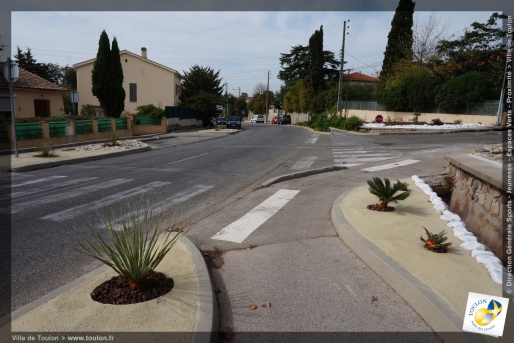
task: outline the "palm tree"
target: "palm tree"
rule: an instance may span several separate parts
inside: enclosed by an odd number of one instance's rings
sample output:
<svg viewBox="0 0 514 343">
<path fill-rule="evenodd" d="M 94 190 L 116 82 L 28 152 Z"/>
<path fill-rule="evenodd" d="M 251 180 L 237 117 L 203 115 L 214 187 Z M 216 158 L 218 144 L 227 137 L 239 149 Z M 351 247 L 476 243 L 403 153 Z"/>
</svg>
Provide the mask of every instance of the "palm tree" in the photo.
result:
<svg viewBox="0 0 514 343">
<path fill-rule="evenodd" d="M 411 190 L 405 190 L 408 184 L 398 181 L 392 185 L 390 180 L 386 178 L 382 181 L 379 177 L 375 177 L 371 180 L 367 180 L 369 188 L 368 189 L 370 193 L 377 196 L 380 201 L 378 205 L 381 208 L 386 208 L 389 202 L 399 203 L 398 201 L 404 200 L 411 195 Z M 403 192 L 397 193 L 403 190 Z"/>
</svg>

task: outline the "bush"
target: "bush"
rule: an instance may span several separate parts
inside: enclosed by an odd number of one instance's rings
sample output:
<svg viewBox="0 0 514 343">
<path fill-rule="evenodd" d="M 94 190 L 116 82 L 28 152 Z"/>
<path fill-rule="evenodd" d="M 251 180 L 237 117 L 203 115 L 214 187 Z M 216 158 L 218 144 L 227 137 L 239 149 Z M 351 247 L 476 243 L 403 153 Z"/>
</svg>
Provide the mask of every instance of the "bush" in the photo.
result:
<svg viewBox="0 0 514 343">
<path fill-rule="evenodd" d="M 161 211 L 156 219 L 151 210 L 137 211 L 128 206 L 127 208 L 128 216 L 122 209 L 117 217 L 114 212 L 101 219 L 107 230 L 110 243 L 104 238 L 103 233 L 96 229 L 94 224 L 88 221 L 87 226 L 94 239 L 87 238 L 84 233 L 78 232 L 84 243 L 79 243 L 78 247 L 74 247 L 75 250 L 91 257 L 109 266 L 122 276 L 129 280 L 132 288 L 136 288 L 145 277 L 156 268 L 180 237 L 186 233 L 183 228 L 178 228 L 167 223 L 170 217 Z M 165 232 L 159 245 L 159 233 L 163 228 Z M 172 232 L 176 233 L 171 237 Z"/>
<path fill-rule="evenodd" d="M 442 125 L 444 124 L 443 121 L 438 118 L 434 118 L 433 120 L 432 118 L 432 123 L 435 125 Z"/>
<path fill-rule="evenodd" d="M 90 104 L 86 104 L 82 106 L 80 111 L 80 115 L 88 117 L 95 117 L 96 115 L 96 107 Z"/>
<path fill-rule="evenodd" d="M 53 147 L 52 143 L 48 142 L 49 143 L 44 143 L 38 147 L 37 151 L 39 151 L 39 154 L 34 155 L 34 157 L 56 157 L 57 155 L 53 153 Z"/>
<path fill-rule="evenodd" d="M 357 131 L 359 128 L 363 123 L 362 119 L 356 116 L 352 116 L 345 121 L 344 125 L 344 129 L 350 131 Z"/>
<path fill-rule="evenodd" d="M 146 116 L 157 117 L 161 117 L 165 116 L 165 110 L 152 104 L 147 104 L 149 105 L 144 105 L 136 107 L 136 115 Z"/>
</svg>

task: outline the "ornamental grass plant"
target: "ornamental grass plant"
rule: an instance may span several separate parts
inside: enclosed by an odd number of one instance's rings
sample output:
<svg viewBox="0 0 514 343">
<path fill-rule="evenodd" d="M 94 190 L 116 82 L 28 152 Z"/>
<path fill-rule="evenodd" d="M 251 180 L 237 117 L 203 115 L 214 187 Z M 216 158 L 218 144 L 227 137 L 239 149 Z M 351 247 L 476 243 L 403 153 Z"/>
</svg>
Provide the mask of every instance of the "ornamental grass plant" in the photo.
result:
<svg viewBox="0 0 514 343">
<path fill-rule="evenodd" d="M 125 212 L 122 208 L 119 213 L 111 212 L 104 216 L 99 216 L 108 234 L 108 238 L 88 220 L 86 225 L 92 237 L 87 237 L 85 233 L 77 232 L 82 241 L 74 249 L 97 260 L 110 267 L 120 275 L 124 277 L 129 281 L 131 288 L 136 289 L 146 276 L 154 270 L 182 236 L 189 230 L 169 224 L 171 215 L 160 211 L 157 216 L 150 210 L 135 210 L 128 205 Z M 159 235 L 163 231 L 162 237 Z"/>
</svg>

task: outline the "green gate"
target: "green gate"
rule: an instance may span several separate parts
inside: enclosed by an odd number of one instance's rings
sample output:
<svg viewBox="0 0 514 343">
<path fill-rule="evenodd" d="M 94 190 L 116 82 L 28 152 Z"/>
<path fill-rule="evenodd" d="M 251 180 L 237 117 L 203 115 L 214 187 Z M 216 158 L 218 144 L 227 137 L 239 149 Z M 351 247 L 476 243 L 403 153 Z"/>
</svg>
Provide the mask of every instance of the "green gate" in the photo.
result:
<svg viewBox="0 0 514 343">
<path fill-rule="evenodd" d="M 76 134 L 88 134 L 93 132 L 92 127 L 92 121 L 90 120 L 76 120 L 75 124 L 76 128 Z"/>
<path fill-rule="evenodd" d="M 50 137 L 61 137 L 66 136 L 66 128 L 68 127 L 69 123 L 68 121 L 50 121 L 49 124 Z"/>
<path fill-rule="evenodd" d="M 160 125 L 161 123 L 161 119 L 160 117 L 142 116 L 135 116 L 135 125 Z"/>
<path fill-rule="evenodd" d="M 16 137 L 18 141 L 35 139 L 39 139 L 42 138 L 42 130 L 41 123 L 37 122 L 39 123 L 16 123 Z"/>
<path fill-rule="evenodd" d="M 98 122 L 98 132 L 110 132 L 112 131 L 111 124 L 111 119 L 109 118 L 99 118 L 97 122 Z"/>
</svg>

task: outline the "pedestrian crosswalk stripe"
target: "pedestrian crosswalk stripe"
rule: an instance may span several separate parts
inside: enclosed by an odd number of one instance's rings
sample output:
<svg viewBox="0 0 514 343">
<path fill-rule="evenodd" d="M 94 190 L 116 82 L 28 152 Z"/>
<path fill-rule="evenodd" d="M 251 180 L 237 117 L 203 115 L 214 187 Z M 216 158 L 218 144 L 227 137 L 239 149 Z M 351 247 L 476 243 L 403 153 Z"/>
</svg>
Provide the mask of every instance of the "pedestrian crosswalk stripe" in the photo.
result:
<svg viewBox="0 0 514 343">
<path fill-rule="evenodd" d="M 215 186 L 209 185 L 197 185 L 186 191 L 177 193 L 171 197 L 156 203 L 151 203 L 149 209 L 150 212 L 157 213 L 166 209 L 170 209 L 174 205 L 182 203 L 188 200 L 213 188 Z M 122 222 L 123 220 L 127 221 L 132 214 L 128 213 L 120 217 L 117 221 L 113 228 L 114 230 L 119 231 L 123 230 Z M 141 218 L 145 215 L 142 212 L 139 219 L 143 219 Z M 98 228 L 106 228 L 106 225 L 102 225 Z"/>
<path fill-rule="evenodd" d="M 15 198 L 23 196 L 28 194 L 31 195 L 42 192 L 54 189 L 57 187 L 61 188 L 76 184 L 93 181 L 94 180 L 98 179 L 100 177 L 86 177 L 84 178 L 80 178 L 58 183 L 58 185 L 53 184 L 31 189 L 26 191 L 15 192 L 11 193 L 11 198 Z"/>
<path fill-rule="evenodd" d="M 299 193 L 299 190 L 287 190 L 281 189 L 242 217 L 236 221 L 224 228 L 212 237 L 211 239 L 227 241 L 237 243 L 242 243 L 245 239 L 270 218 Z"/>
<path fill-rule="evenodd" d="M 337 158 L 339 159 L 334 158 L 334 163 L 339 164 L 339 163 L 350 162 L 377 162 L 385 160 L 394 158 L 393 156 L 375 157 L 370 157 L 358 158 L 354 156 L 352 159 L 352 157 L 344 158 Z"/>
<path fill-rule="evenodd" d="M 399 162 L 382 165 L 366 168 L 361 170 L 370 172 L 383 170 L 390 169 L 402 166 L 404 166 L 420 162 L 419 160 L 404 160 Z"/>
<path fill-rule="evenodd" d="M 75 217 L 83 215 L 88 212 L 98 210 L 115 203 L 118 203 L 127 198 L 145 193 L 156 188 L 161 188 L 171 183 L 168 182 L 155 181 L 138 187 L 117 193 L 97 201 L 76 206 L 42 217 L 42 219 L 50 220 L 60 222 L 71 219 Z"/>
<path fill-rule="evenodd" d="M 317 156 L 308 156 L 303 158 L 301 158 L 303 159 L 295 163 L 292 167 L 293 170 L 305 170 L 311 167 L 312 164 L 317 160 Z"/>
<path fill-rule="evenodd" d="M 54 203 L 65 200 L 78 197 L 88 193 L 95 192 L 104 189 L 120 185 L 134 180 L 130 179 L 119 179 L 114 179 L 107 181 L 75 189 L 60 193 L 37 198 L 33 200 L 22 202 L 16 203 L 12 205 L 11 209 L 11 213 L 15 213 L 21 210 L 25 210 L 35 206 L 42 206 L 47 204 Z"/>
<path fill-rule="evenodd" d="M 317 141 L 319 137 L 319 134 L 315 134 L 306 142 L 308 143 L 315 144 Z"/>
<path fill-rule="evenodd" d="M 48 181 L 61 178 L 65 178 L 68 176 L 51 176 L 47 177 L 38 179 L 30 180 L 16 184 L 5 185 L 1 187 L 0 188 L 14 188 L 32 184 Z"/>
</svg>

